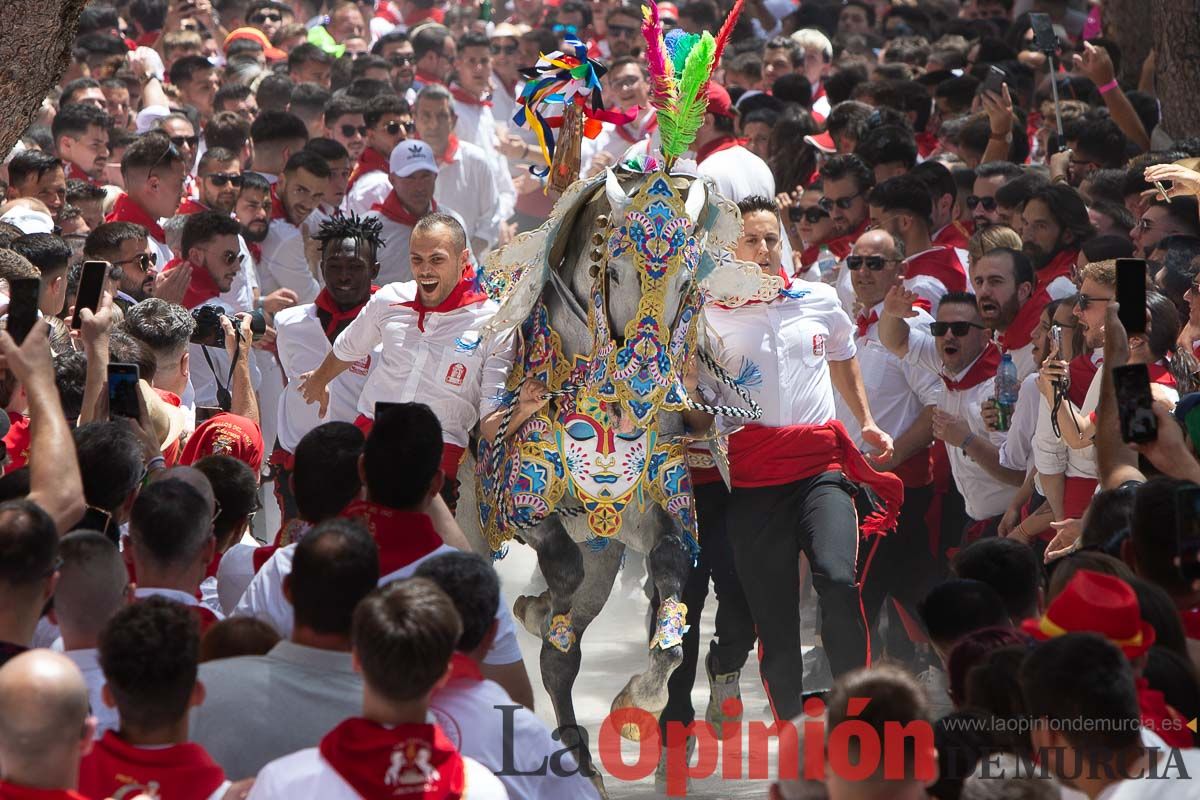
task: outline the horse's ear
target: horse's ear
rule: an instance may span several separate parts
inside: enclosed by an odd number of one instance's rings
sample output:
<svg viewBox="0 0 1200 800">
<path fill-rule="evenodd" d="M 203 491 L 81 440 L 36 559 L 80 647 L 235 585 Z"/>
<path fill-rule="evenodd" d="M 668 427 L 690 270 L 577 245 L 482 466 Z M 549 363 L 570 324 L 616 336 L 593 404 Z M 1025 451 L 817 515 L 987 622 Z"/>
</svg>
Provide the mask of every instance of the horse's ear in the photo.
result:
<svg viewBox="0 0 1200 800">
<path fill-rule="evenodd" d="M 630 200 L 621 186 L 613 170 L 609 167 L 606 171 L 606 193 L 609 203 L 611 211 L 615 218 L 623 217 L 625 209 L 630 205 Z"/>
<path fill-rule="evenodd" d="M 693 181 L 689 188 L 685 203 L 686 214 L 693 224 L 698 222 L 704 210 L 707 198 L 706 195 L 706 187 L 703 180 L 698 179 Z"/>
</svg>

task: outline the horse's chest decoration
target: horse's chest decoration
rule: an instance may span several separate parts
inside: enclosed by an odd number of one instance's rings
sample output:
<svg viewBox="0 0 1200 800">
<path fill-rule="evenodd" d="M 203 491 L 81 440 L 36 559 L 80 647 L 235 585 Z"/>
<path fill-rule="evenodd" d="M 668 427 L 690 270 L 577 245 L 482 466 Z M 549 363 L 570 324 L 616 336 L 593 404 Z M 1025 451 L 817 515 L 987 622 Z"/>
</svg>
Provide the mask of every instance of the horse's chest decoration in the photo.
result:
<svg viewBox="0 0 1200 800">
<path fill-rule="evenodd" d="M 511 400 L 526 379 L 538 379 L 549 388 L 552 400 L 507 441 L 481 444 L 479 464 L 481 523 L 490 547 L 496 552 L 521 529 L 537 523 L 570 498 L 581 507 L 598 547 L 620 532 L 625 508 L 643 510 L 654 501 L 674 517 L 694 554 L 697 548 L 696 523 L 682 437 L 661 432 L 659 412 L 688 409 L 681 374 L 695 347 L 701 298 L 696 280 L 711 232 L 693 222 L 699 212 L 685 209 L 687 184 L 660 171 L 649 174 L 624 209 L 614 209 L 607 225 L 590 239 L 593 278 L 586 312 L 592 347 L 586 356 L 564 357 L 560 338 L 551 325 L 545 302 L 540 297 L 521 325 L 517 357 L 506 388 Z M 636 314 L 624 327 L 622 339 L 614 340 L 609 324 L 607 269 L 608 260 L 629 257 L 635 262 L 640 294 Z M 668 308 L 671 286 L 679 286 L 681 276 L 689 287 L 679 302 Z M 511 287 L 521 276 L 500 276 Z"/>
</svg>

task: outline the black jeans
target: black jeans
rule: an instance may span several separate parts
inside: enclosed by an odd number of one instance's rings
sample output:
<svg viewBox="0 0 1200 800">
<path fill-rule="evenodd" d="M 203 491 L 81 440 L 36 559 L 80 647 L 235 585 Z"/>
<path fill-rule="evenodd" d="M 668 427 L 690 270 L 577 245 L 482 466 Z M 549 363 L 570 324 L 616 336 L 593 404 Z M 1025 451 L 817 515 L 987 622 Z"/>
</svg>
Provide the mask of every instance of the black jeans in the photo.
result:
<svg viewBox="0 0 1200 800">
<path fill-rule="evenodd" d="M 885 600 L 890 597 L 915 620 L 919 619 L 916 609 L 918 603 L 936 583 L 946 575 L 945 561 L 931 551 L 926 517 L 934 491 L 932 486 L 906 488 L 896 529 L 882 536 L 874 536 L 863 542 L 859 571 L 863 606 L 871 638 L 872 661 L 882 656 L 884 647 L 878 633 L 878 619 Z M 902 652 L 889 652 L 893 656 L 903 660 L 912 656 L 911 644 Z M 889 637 L 889 643 L 903 641 L 904 633 L 893 630 Z"/>
<path fill-rule="evenodd" d="M 732 672 L 742 668 L 755 641 L 754 623 L 734 566 L 734 560 L 726 529 L 726 514 L 730 495 L 723 482 L 695 486 L 694 491 L 699 533 L 700 551 L 698 561 L 691 570 L 681 600 L 687 606 L 686 623 L 689 627 L 683 638 L 683 660 L 668 681 L 669 700 L 660 717 L 660 726 L 665 735 L 667 722 L 678 722 L 686 726 L 694 722 L 695 712 L 691 697 L 700 658 L 699 645 L 701 619 L 711 577 L 718 604 L 715 619 L 715 636 L 712 646 L 717 674 Z"/>
<path fill-rule="evenodd" d="M 822 640 L 834 677 L 866 664 L 867 647 L 866 630 L 856 573 L 859 534 L 854 499 L 857 489 L 840 472 L 827 472 L 777 487 L 735 488 L 730 495 L 727 514 L 728 533 L 737 569 L 760 640 L 760 673 L 777 720 L 789 720 L 801 714 L 803 665 L 800 635 L 799 556 L 804 551 L 811 565 L 814 585 L 820 599 Z"/>
</svg>

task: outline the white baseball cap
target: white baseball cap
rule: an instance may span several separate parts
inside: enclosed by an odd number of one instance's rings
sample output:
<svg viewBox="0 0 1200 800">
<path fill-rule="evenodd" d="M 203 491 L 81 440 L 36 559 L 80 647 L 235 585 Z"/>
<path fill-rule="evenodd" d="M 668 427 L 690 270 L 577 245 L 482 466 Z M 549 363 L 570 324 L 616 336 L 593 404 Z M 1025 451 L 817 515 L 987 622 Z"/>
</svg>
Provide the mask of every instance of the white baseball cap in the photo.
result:
<svg viewBox="0 0 1200 800">
<path fill-rule="evenodd" d="M 36 233 L 52 233 L 54 228 L 53 219 L 47 213 L 23 206 L 17 206 L 10 209 L 0 217 L 0 222 L 9 223 L 20 229 L 26 235 Z"/>
<path fill-rule="evenodd" d="M 438 173 L 439 169 L 431 147 L 427 143 L 417 140 L 406 140 L 399 143 L 391 152 L 389 165 L 391 174 L 401 178 L 410 176 L 417 172 L 425 170 Z"/>
</svg>

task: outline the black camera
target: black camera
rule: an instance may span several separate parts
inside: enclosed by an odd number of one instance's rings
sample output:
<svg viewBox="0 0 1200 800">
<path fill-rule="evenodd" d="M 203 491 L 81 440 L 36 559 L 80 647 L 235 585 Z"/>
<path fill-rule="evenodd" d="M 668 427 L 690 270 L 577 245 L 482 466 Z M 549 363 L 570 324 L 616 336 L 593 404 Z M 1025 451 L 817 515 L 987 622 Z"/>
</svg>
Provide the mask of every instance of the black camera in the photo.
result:
<svg viewBox="0 0 1200 800">
<path fill-rule="evenodd" d="M 228 315 L 222 307 L 214 305 L 205 305 L 191 311 L 196 326 L 189 341 L 194 344 L 223 348 L 225 341 L 224 333 L 221 324 L 221 318 Z M 257 309 L 250 314 L 252 341 L 259 341 L 265 333 L 266 323 L 262 309 Z M 237 318 L 243 315 L 239 314 L 232 321 L 236 331 L 238 323 Z"/>
</svg>

